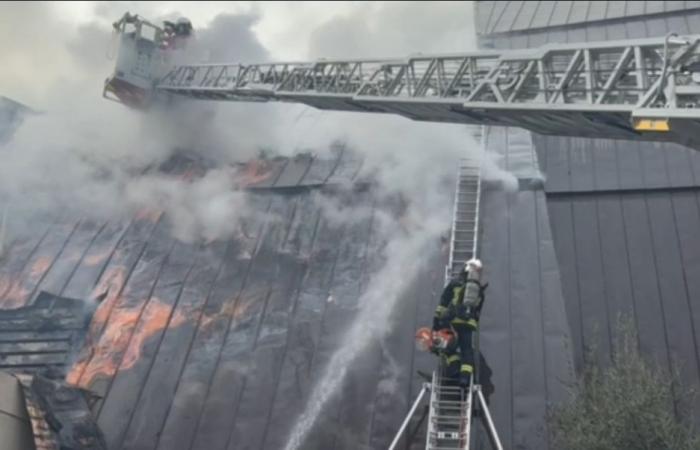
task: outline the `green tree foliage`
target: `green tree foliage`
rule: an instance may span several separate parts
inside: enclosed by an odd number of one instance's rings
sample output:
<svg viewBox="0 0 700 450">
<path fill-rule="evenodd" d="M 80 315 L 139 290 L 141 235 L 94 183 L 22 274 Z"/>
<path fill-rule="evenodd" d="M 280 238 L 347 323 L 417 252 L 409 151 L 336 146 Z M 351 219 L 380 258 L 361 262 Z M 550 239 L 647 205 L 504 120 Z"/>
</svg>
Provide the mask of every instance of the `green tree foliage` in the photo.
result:
<svg viewBox="0 0 700 450">
<path fill-rule="evenodd" d="M 553 448 L 565 450 L 680 450 L 700 449 L 700 439 L 691 427 L 690 404 L 695 392 L 679 384 L 677 372 L 670 376 L 656 366 L 650 363 L 640 354 L 636 332 L 629 321 L 620 321 L 611 362 L 609 366 L 602 368 L 592 363 L 587 363 L 583 374 L 571 391 L 570 402 L 551 410 L 548 421 Z"/>
</svg>

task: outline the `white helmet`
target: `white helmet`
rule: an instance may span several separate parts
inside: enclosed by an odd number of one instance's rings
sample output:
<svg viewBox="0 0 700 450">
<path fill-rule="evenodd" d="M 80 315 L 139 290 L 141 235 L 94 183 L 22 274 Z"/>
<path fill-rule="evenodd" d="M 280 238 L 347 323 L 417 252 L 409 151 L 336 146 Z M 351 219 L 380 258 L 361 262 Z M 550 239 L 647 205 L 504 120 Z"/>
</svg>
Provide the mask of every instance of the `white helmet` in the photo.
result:
<svg viewBox="0 0 700 450">
<path fill-rule="evenodd" d="M 483 266 L 481 261 L 480 260 L 476 258 L 472 258 L 465 263 L 464 272 L 468 272 L 472 270 L 479 272 L 481 271 Z"/>
</svg>

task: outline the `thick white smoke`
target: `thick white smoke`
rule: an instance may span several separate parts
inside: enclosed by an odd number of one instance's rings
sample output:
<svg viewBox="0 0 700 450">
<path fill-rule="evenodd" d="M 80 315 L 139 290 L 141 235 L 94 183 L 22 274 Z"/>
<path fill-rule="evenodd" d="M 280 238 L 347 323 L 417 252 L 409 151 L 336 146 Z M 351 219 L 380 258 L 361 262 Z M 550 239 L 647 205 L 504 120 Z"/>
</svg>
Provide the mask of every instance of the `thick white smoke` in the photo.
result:
<svg viewBox="0 0 700 450">
<path fill-rule="evenodd" d="M 138 178 L 127 186 L 126 197 L 128 204 L 143 208 L 151 208 L 157 204 L 171 220 L 173 224 L 173 235 L 184 242 L 195 238 L 200 238 L 208 242 L 227 236 L 232 236 L 237 232 L 240 219 L 252 213 L 248 207 L 245 193 L 235 189 L 230 171 L 211 170 L 202 178 L 188 184 L 171 177 L 156 174 Z"/>
<path fill-rule="evenodd" d="M 425 254 L 451 226 L 451 184 L 445 188 L 445 180 L 455 176 L 459 158 L 480 151 L 467 126 L 423 123 L 396 116 L 318 111 L 295 105 L 180 103 L 159 114 L 146 116 L 100 99 L 102 82 L 112 69 L 104 57 L 110 38 L 109 24 L 99 22 L 67 31 L 33 6 L 7 23 L 22 23 L 42 15 L 52 36 L 46 37 L 34 21 L 31 29 L 41 36 L 48 62 L 56 59 L 51 53 L 61 53 L 59 74 L 41 85 L 41 105 L 31 105 L 46 112 L 27 120 L 11 141 L 0 149 L 0 207 L 8 209 L 8 228 L 24 229 L 36 219 L 59 212 L 75 217 L 125 218 L 139 209 L 163 210 L 173 221 L 175 237 L 185 240 L 211 240 L 233 236 L 239 219 L 250 213 L 243 193 L 235 191 L 225 170 L 215 170 L 196 182 L 170 178 L 148 170 L 167 160 L 178 149 L 187 149 L 222 164 L 249 159 L 263 149 L 287 155 L 310 149 L 322 158 L 337 139 L 364 158 L 362 175 L 375 174 L 378 194 L 399 195 L 408 201 L 403 217 L 377 212 L 375 217 L 377 241 L 385 243 L 382 268 L 372 277 L 359 303 L 357 318 L 342 341 L 347 344 L 333 356 L 323 376 L 314 384 L 310 401 L 291 434 L 288 449 L 298 448 L 333 392 L 342 384 L 347 367 L 372 341 L 381 337 L 405 287 L 423 266 Z M 472 17 L 464 12 L 464 3 L 357 5 L 352 13 L 331 19 L 310 33 L 309 53 L 313 56 L 401 56 L 417 52 L 470 50 L 473 44 Z M 270 58 L 254 33 L 258 18 L 254 14 L 219 17 L 206 27 L 196 24 L 196 52 L 212 61 L 262 61 Z M 319 202 L 326 219 L 347 222 L 369 211 L 344 208 L 328 199 Z M 29 47 L 11 52 L 18 64 L 36 48 Z M 512 180 L 512 176 L 493 170 L 497 177 Z M 291 31 L 304 28 L 303 22 L 289 27 Z"/>
<path fill-rule="evenodd" d="M 141 113 L 101 98 L 103 81 L 113 70 L 113 62 L 105 58 L 112 38 L 109 21 L 95 22 L 74 28 L 57 18 L 51 10 L 56 5 L 17 4 L 1 5 L 3 24 L 8 26 L 0 34 L 31 35 L 28 39 L 6 39 L 0 46 L 1 54 L 27 73 L 24 86 L 21 77 L 6 79 L 10 92 L 0 91 L 0 95 L 17 91 L 20 100 L 29 99 L 29 106 L 40 112 L 27 117 L 10 140 L 0 144 L 0 208 L 8 212 L 6 239 L 1 244 L 37 230 L 33 225 L 63 217 L 102 220 L 121 220 L 129 218 L 138 210 L 162 210 L 174 226 L 173 235 L 184 240 L 212 240 L 233 236 L 239 218 L 247 213 L 245 196 L 236 190 L 224 172 L 212 173 L 197 181 L 157 175 L 154 169 L 183 149 L 215 164 L 244 161 L 256 155 L 261 147 L 281 148 L 277 133 L 269 133 L 270 124 L 275 122 L 275 107 L 266 105 L 236 105 L 228 109 L 206 102 L 176 102 L 166 109 Z M 218 16 L 208 27 L 198 29 L 191 56 L 201 59 L 205 53 L 215 60 L 234 60 L 234 54 L 257 60 L 268 57 L 251 29 L 257 19 L 252 15 Z M 37 73 L 23 66 L 22 60 L 30 56 L 35 60 L 62 61 Z"/>
</svg>

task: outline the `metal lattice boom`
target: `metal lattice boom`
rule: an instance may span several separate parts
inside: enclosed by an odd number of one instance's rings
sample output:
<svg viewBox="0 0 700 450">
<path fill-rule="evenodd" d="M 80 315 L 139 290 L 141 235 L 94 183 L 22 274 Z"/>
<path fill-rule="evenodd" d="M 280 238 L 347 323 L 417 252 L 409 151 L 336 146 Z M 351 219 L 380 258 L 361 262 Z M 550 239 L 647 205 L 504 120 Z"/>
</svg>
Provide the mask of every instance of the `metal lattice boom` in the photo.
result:
<svg viewBox="0 0 700 450">
<path fill-rule="evenodd" d="M 518 126 L 543 134 L 674 141 L 697 147 L 692 131 L 700 117 L 700 36 L 668 37 L 584 44 L 548 45 L 534 49 L 478 52 L 452 55 L 414 56 L 401 60 L 324 60 L 296 63 L 182 65 L 174 68 L 158 83 L 158 90 L 196 98 L 237 101 L 286 101 L 306 104 L 320 109 L 396 113 L 416 120 L 427 121 Z"/>
</svg>

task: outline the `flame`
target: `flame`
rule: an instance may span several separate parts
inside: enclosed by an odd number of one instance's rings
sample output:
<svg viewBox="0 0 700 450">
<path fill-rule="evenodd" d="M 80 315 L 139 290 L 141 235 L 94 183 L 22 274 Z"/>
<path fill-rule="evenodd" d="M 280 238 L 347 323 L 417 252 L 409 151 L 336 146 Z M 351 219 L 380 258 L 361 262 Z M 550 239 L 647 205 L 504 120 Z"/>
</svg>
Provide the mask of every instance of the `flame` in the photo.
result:
<svg viewBox="0 0 700 450">
<path fill-rule="evenodd" d="M 2 304 L 2 307 L 6 309 L 11 309 L 18 308 L 24 306 L 30 294 L 29 290 L 22 284 L 20 280 L 13 280 L 10 286 L 10 288 L 4 296 Z"/>
<path fill-rule="evenodd" d="M 30 272 L 29 276 L 36 279 L 40 278 L 42 275 L 48 271 L 50 267 L 53 260 L 52 258 L 45 256 L 41 256 L 33 263 L 31 269 L 30 267 Z"/>
<path fill-rule="evenodd" d="M 132 337 L 122 362 L 121 367 L 123 369 L 131 368 L 140 358 L 145 341 L 168 327 L 173 328 L 177 327 L 184 323 L 186 317 L 179 311 L 173 311 L 171 305 L 164 304 L 160 299 L 153 298 L 146 307 L 142 317 L 142 326 L 135 331 Z"/>
<path fill-rule="evenodd" d="M 260 183 L 268 179 L 272 173 L 270 165 L 267 161 L 259 160 L 254 160 L 247 163 L 241 171 L 237 175 L 240 179 L 240 184 L 243 186 L 248 186 Z"/>
<path fill-rule="evenodd" d="M 120 370 L 129 370 L 140 358 L 145 342 L 150 338 L 168 328 L 178 327 L 186 321 L 186 316 L 179 311 L 173 311 L 173 306 L 163 303 L 160 299 L 153 297 L 141 312 L 142 305 L 124 308 L 118 306 L 111 308 L 99 308 L 104 310 L 113 309 L 108 322 L 98 342 L 91 347 L 90 358 L 85 358 L 75 363 L 67 376 L 68 383 L 87 388 L 98 377 L 112 377 Z M 93 323 L 106 320 L 107 313 L 101 313 L 99 317 L 97 311 Z"/>
<path fill-rule="evenodd" d="M 173 305 L 167 304 L 157 297 L 153 297 L 144 305 L 145 301 L 137 305 L 128 307 L 121 306 L 122 298 L 119 292 L 124 283 L 126 271 L 124 267 L 113 267 L 108 270 L 95 290 L 95 296 L 103 293 L 109 288 L 109 295 L 100 305 L 94 314 L 83 354 L 72 366 L 66 378 L 68 383 L 87 388 L 99 377 L 111 378 L 120 370 L 127 370 L 133 367 L 142 356 L 144 346 L 148 340 L 169 328 L 175 328 L 181 325 L 191 316 L 190 312 L 179 309 L 173 310 Z M 200 329 L 209 330 L 215 320 L 225 318 L 232 320 L 241 318 L 248 310 L 251 302 L 240 301 L 233 298 L 223 304 L 219 310 L 211 314 L 202 314 Z M 104 330 L 97 340 L 97 335 L 103 327 Z"/>
<path fill-rule="evenodd" d="M 108 258 L 112 251 L 112 248 L 106 248 L 103 252 L 86 256 L 83 260 L 86 265 L 92 267 L 97 265 L 103 262 Z M 115 251 L 115 255 L 117 255 L 118 251 Z"/>
<path fill-rule="evenodd" d="M 121 298 L 119 294 L 123 287 L 126 281 L 126 268 L 123 266 L 116 266 L 108 269 L 98 284 L 94 289 L 92 294 L 92 298 L 96 298 L 103 293 L 108 292 L 107 296 L 101 303 L 96 310 L 93 316 L 91 326 L 90 335 L 94 336 L 97 332 L 105 323 L 111 311 Z"/>
<path fill-rule="evenodd" d="M 21 307 L 25 305 L 29 299 L 31 292 L 23 281 L 27 279 L 30 280 L 40 280 L 50 267 L 52 262 L 52 258 L 44 256 L 40 256 L 29 268 L 27 274 L 15 278 L 11 278 L 7 274 L 0 276 L 0 309 L 13 309 Z"/>
<path fill-rule="evenodd" d="M 77 384 L 87 388 L 98 375 L 102 375 L 108 377 L 115 375 L 118 369 L 119 359 L 120 354 L 119 349 L 124 349 L 128 345 L 131 334 L 131 330 L 135 327 L 138 321 L 139 311 L 134 309 L 120 310 L 115 309 L 108 322 L 103 334 L 97 343 L 92 349 L 92 357 L 87 364 L 83 365 L 84 369 Z"/>
<path fill-rule="evenodd" d="M 68 383 L 76 385 L 82 385 L 80 382 L 92 361 L 91 358 L 95 353 L 94 347 L 100 331 L 102 329 L 115 305 L 121 302 L 120 292 L 126 280 L 126 268 L 123 266 L 109 267 L 93 291 L 92 299 L 108 291 L 107 296 L 97 308 L 92 318 L 89 330 L 86 335 L 85 343 L 77 361 L 73 364 L 66 377 Z"/>
<path fill-rule="evenodd" d="M 30 293 L 23 285 L 20 279 L 10 279 L 7 275 L 3 275 L 0 279 L 0 292 L 4 292 L 0 301 L 0 309 L 11 309 L 18 308 L 24 305 Z"/>
<path fill-rule="evenodd" d="M 222 318 L 226 318 L 229 320 L 236 320 L 242 317 L 250 307 L 250 302 L 244 302 L 242 301 L 236 302 L 235 297 L 223 304 L 219 311 L 212 314 L 203 314 L 201 320 L 201 327 L 206 329 L 210 327 L 215 320 Z"/>
</svg>

